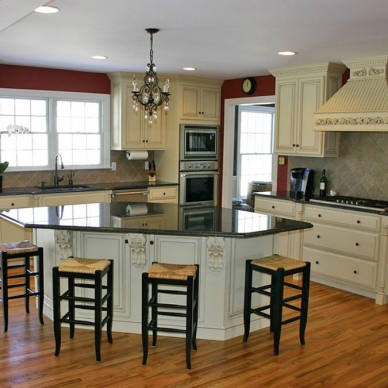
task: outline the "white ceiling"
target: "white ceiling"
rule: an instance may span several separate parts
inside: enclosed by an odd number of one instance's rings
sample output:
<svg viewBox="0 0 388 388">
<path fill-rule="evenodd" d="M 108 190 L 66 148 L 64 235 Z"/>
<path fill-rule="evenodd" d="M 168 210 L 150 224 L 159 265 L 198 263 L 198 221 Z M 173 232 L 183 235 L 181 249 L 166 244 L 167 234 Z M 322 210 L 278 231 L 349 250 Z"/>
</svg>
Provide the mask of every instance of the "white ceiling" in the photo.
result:
<svg viewBox="0 0 388 388">
<path fill-rule="evenodd" d="M 188 74 L 181 69 L 185 66 L 194 66 L 198 70 L 190 75 L 223 79 L 232 79 L 248 76 L 267 75 L 269 68 L 310 64 L 329 61 L 336 62 L 343 60 L 388 54 L 387 0 L 54 0 L 47 2 L 43 0 L 0 0 L 0 60 L 5 64 L 23 65 L 100 72 L 122 71 L 144 72 L 149 59 L 150 40 L 145 28 L 159 28 L 160 32 L 154 36 L 154 60 L 159 74 Z M 45 4 L 60 8 L 60 13 L 48 15 L 32 12 L 36 7 Z M 292 50 L 299 53 L 292 57 L 281 57 L 277 53 L 284 50 Z M 91 55 L 105 55 L 109 58 L 103 61 L 91 59 Z"/>
</svg>

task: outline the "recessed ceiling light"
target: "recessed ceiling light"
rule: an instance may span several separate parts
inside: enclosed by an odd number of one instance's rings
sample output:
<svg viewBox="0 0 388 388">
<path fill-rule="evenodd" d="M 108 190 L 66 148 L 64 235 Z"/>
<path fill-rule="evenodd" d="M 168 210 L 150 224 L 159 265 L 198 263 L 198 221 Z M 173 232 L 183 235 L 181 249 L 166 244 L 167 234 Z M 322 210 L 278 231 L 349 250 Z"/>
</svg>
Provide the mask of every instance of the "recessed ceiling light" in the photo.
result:
<svg viewBox="0 0 388 388">
<path fill-rule="evenodd" d="M 95 56 L 91 56 L 91 58 L 101 60 L 107 59 L 109 57 L 105 56 L 99 55 L 93 55 Z"/>
<path fill-rule="evenodd" d="M 194 67 L 184 67 L 183 70 L 188 71 L 194 71 L 197 69 Z"/>
<path fill-rule="evenodd" d="M 295 53 L 297 52 L 289 51 L 281 51 L 283 52 L 278 52 L 279 55 L 290 56 L 297 54 Z"/>
<path fill-rule="evenodd" d="M 59 9 L 55 7 L 51 6 L 41 6 L 37 8 L 33 11 L 40 13 L 55 13 L 59 12 Z"/>
</svg>

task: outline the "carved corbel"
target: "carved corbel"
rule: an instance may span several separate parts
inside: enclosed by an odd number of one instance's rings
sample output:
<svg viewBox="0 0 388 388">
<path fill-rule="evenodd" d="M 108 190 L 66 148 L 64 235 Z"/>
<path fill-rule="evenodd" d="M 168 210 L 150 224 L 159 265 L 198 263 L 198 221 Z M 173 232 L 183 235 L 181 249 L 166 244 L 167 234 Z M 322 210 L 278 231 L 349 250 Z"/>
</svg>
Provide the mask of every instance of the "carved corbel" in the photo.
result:
<svg viewBox="0 0 388 388">
<path fill-rule="evenodd" d="M 209 261 L 209 269 L 221 270 L 223 269 L 223 265 L 225 246 L 225 240 L 224 238 L 214 237 L 208 237 L 207 242 L 208 253 Z"/>
<path fill-rule="evenodd" d="M 146 238 L 144 234 L 130 234 L 129 237 L 129 243 L 131 254 L 131 260 L 132 264 L 136 267 L 144 267 L 146 264 L 146 254 L 145 252 Z"/>
<path fill-rule="evenodd" d="M 55 242 L 59 249 L 59 259 L 62 261 L 66 259 L 70 256 L 72 256 L 73 234 L 73 232 L 68 230 L 54 230 L 54 234 Z"/>
</svg>

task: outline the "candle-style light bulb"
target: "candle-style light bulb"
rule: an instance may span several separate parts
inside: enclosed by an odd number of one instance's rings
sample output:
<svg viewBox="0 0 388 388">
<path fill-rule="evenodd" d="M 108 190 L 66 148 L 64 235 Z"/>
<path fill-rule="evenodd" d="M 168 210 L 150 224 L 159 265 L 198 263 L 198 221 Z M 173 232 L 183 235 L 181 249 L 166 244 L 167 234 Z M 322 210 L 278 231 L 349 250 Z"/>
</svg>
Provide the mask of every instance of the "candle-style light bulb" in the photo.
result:
<svg viewBox="0 0 388 388">
<path fill-rule="evenodd" d="M 170 83 L 169 79 L 167 79 L 164 86 L 163 91 L 163 92 L 168 93 L 169 88 L 170 84 Z"/>
<path fill-rule="evenodd" d="M 132 83 L 133 87 L 133 91 L 137 91 L 138 90 L 137 87 L 137 80 L 135 75 L 133 75 L 133 79 Z"/>
</svg>

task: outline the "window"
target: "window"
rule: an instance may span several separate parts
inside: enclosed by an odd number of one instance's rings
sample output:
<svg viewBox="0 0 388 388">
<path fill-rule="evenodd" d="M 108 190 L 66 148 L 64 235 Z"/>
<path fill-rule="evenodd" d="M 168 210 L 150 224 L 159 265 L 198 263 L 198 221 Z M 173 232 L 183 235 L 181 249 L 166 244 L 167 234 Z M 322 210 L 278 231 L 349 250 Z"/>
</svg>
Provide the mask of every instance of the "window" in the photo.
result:
<svg viewBox="0 0 388 388">
<path fill-rule="evenodd" d="M 110 168 L 110 120 L 109 116 L 110 102 L 110 96 L 101 94 L 74 93 L 20 90 L 0 89 L 0 130 L 2 134 L 0 140 L 0 160 L 9 162 L 9 171 L 51 170 L 57 153 L 61 154 L 66 168 L 94 168 Z M 18 133 L 18 128 L 27 129 L 29 133 Z M 9 128 L 16 129 L 16 133 L 9 134 Z"/>
<path fill-rule="evenodd" d="M 238 198 L 247 198 L 248 183 L 253 181 L 272 182 L 273 138 L 274 114 L 274 108 L 263 106 L 238 106 L 238 137 L 236 161 L 237 161 L 237 183 L 238 181 L 237 194 Z"/>
</svg>

